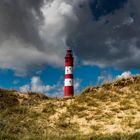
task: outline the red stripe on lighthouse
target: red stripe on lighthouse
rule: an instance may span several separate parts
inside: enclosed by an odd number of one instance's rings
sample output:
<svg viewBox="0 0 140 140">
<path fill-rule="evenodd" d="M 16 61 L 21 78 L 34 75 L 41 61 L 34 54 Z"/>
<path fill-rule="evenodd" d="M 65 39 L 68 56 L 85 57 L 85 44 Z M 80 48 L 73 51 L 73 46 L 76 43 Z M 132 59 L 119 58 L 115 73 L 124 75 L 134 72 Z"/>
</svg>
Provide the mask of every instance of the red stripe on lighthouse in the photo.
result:
<svg viewBox="0 0 140 140">
<path fill-rule="evenodd" d="M 65 76 L 65 80 L 67 78 L 72 78 L 73 80 L 73 75 L 71 74 L 66 74 Z"/>
<path fill-rule="evenodd" d="M 73 66 L 73 62 L 67 62 L 65 66 Z"/>
<path fill-rule="evenodd" d="M 64 95 L 65 97 L 69 97 L 73 96 L 74 91 L 73 86 L 65 86 L 64 89 L 65 93 L 64 91 Z"/>
</svg>

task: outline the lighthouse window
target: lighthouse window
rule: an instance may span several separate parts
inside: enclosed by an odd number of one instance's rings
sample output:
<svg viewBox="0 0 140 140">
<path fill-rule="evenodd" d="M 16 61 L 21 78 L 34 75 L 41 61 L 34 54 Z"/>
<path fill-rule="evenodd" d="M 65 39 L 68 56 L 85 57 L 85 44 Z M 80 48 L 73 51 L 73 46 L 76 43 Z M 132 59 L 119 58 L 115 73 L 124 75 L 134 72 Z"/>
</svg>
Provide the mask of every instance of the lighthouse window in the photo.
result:
<svg viewBox="0 0 140 140">
<path fill-rule="evenodd" d="M 70 86 L 72 84 L 72 80 L 69 80 Z"/>
<path fill-rule="evenodd" d="M 71 66 L 67 66 L 65 69 L 65 73 L 68 74 L 72 74 L 72 67 Z"/>
</svg>

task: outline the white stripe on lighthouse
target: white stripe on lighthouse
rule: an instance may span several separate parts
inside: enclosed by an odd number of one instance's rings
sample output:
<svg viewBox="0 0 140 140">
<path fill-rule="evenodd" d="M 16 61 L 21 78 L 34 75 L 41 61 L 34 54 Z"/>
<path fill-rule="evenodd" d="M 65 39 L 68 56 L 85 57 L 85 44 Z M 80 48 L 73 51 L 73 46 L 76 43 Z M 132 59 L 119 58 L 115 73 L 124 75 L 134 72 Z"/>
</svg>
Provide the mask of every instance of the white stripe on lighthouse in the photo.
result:
<svg viewBox="0 0 140 140">
<path fill-rule="evenodd" d="M 65 79 L 65 86 L 73 86 L 73 79 L 69 78 Z"/>
<path fill-rule="evenodd" d="M 72 74 L 73 72 L 73 67 L 71 66 L 66 66 L 65 69 L 65 74 Z"/>
</svg>

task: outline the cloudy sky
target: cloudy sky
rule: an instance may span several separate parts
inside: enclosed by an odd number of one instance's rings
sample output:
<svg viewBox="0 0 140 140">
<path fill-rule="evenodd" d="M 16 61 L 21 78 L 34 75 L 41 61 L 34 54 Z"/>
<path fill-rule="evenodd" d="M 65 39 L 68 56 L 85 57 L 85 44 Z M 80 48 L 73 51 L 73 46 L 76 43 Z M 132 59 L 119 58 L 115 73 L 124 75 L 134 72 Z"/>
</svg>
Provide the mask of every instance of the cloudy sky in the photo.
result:
<svg viewBox="0 0 140 140">
<path fill-rule="evenodd" d="M 75 67 L 74 71 L 75 79 L 75 92 L 78 93 L 84 88 L 89 85 L 96 85 L 100 84 L 104 81 L 112 80 L 116 78 L 116 77 L 127 76 L 140 73 L 140 25 L 139 27 L 140 19 L 140 0 L 13 0 L 0 0 L 0 88 L 12 88 L 23 91 L 30 90 L 42 92 L 51 96 L 58 96 L 63 94 L 64 68 L 64 59 L 67 47 L 71 47 L 73 50 L 75 58 Z"/>
</svg>

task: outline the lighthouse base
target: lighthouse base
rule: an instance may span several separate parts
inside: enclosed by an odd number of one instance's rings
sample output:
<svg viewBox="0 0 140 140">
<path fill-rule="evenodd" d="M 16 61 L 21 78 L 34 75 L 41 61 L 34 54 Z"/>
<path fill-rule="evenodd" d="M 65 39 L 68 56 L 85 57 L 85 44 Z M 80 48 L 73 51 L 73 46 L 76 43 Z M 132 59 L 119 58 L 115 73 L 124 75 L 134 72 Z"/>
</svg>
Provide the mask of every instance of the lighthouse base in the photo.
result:
<svg viewBox="0 0 140 140">
<path fill-rule="evenodd" d="M 64 96 L 65 99 L 69 99 L 73 97 L 74 96 Z"/>
<path fill-rule="evenodd" d="M 64 97 L 68 98 L 66 97 L 70 98 L 68 97 L 73 97 L 74 93 L 74 91 L 73 86 L 65 86 L 64 89 Z"/>
</svg>

